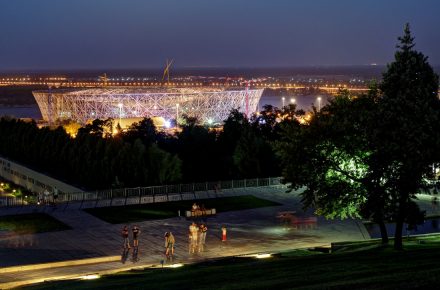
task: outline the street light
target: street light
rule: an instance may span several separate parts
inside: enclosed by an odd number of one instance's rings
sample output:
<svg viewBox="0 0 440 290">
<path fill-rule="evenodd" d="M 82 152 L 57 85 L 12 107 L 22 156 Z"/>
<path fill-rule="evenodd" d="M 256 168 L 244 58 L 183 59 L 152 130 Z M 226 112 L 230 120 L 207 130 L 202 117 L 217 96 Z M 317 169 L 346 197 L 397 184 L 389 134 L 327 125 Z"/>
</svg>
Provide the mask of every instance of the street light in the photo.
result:
<svg viewBox="0 0 440 290">
<path fill-rule="evenodd" d="M 122 103 L 118 103 L 119 111 L 119 124 L 121 127 L 121 123 L 122 111 L 123 105 Z"/>
<path fill-rule="evenodd" d="M 295 98 L 291 98 L 290 101 L 291 104 L 294 104 L 296 102 Z"/>
<path fill-rule="evenodd" d="M 319 97 L 321 96 L 317 97 L 318 103 L 318 109 L 319 107 L 318 111 L 322 110 L 321 109 L 321 97 Z"/>
<path fill-rule="evenodd" d="M 178 126 L 178 122 L 179 112 L 179 103 L 177 103 L 176 106 L 176 128 Z"/>
<path fill-rule="evenodd" d="M 285 97 L 282 97 L 282 108 L 284 108 L 285 104 Z"/>
</svg>

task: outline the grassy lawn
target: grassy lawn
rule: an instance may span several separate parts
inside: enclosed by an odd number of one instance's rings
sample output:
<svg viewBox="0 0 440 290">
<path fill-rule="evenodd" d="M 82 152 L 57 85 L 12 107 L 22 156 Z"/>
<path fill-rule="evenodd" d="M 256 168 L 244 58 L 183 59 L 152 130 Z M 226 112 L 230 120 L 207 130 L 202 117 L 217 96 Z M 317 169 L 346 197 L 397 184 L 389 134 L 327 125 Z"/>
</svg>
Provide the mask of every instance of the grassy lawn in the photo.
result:
<svg viewBox="0 0 440 290">
<path fill-rule="evenodd" d="M 35 213 L 33 214 L 11 215 L 4 216 L 0 216 L 0 231 L 11 232 L 15 234 L 25 234 L 38 233 L 65 230 L 71 228 L 56 219 L 46 214 L 42 213 Z"/>
<path fill-rule="evenodd" d="M 189 200 L 157 203 L 137 205 L 133 205 L 113 207 L 98 208 L 84 209 L 89 213 L 103 220 L 113 224 L 147 220 L 168 218 L 177 216 L 178 209 L 180 210 L 182 215 L 184 215 L 185 210 L 190 210 L 193 203 L 195 202 L 200 205 L 204 205 L 206 209 L 216 208 L 217 212 L 223 212 L 227 211 L 240 210 L 281 205 L 278 203 L 249 195 L 237 196 L 208 199 Z"/>
<path fill-rule="evenodd" d="M 434 245 L 428 246 L 423 245 L 411 247 L 404 251 L 397 252 L 389 248 L 375 248 L 358 252 L 348 252 L 329 254 L 318 254 L 308 255 L 299 251 L 267 259 L 239 258 L 232 258 L 211 262 L 189 265 L 174 269 L 155 269 L 127 272 L 109 276 L 104 276 L 97 280 L 83 281 L 67 281 L 42 284 L 26 288 L 35 290 L 40 289 L 438 289 L 440 281 L 440 268 L 438 264 L 440 257 L 440 246 L 438 242 Z"/>
</svg>

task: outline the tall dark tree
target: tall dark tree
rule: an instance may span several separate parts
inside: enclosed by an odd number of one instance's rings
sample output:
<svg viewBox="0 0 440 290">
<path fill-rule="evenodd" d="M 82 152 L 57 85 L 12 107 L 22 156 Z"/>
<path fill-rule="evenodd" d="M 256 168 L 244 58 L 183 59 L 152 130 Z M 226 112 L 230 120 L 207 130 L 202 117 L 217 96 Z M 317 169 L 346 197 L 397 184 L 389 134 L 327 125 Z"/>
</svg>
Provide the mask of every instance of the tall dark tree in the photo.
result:
<svg viewBox="0 0 440 290">
<path fill-rule="evenodd" d="M 218 137 L 217 141 L 221 157 L 219 163 L 222 169 L 224 178 L 233 178 L 239 174 L 234 163 L 233 156 L 237 146 L 237 144 L 241 137 L 243 132 L 243 128 L 249 125 L 249 122 L 245 115 L 237 110 L 238 109 L 233 109 L 230 113 L 228 117 L 224 122 L 223 130 Z"/>
<path fill-rule="evenodd" d="M 262 154 L 262 149 L 264 145 L 264 140 L 256 135 L 249 125 L 246 125 L 243 129 L 241 136 L 236 146 L 233 156 L 234 164 L 237 168 L 241 178 L 246 178 L 257 177 L 261 176 L 262 166 L 260 158 Z"/>
<path fill-rule="evenodd" d="M 135 123 L 130 126 L 126 132 L 123 132 L 123 139 L 132 143 L 137 139 L 139 139 L 146 145 L 148 145 L 157 142 L 159 134 L 151 118 L 144 118 L 139 122 Z"/>
<path fill-rule="evenodd" d="M 78 130 L 78 135 L 92 135 L 98 137 L 110 137 L 112 133 L 113 129 L 113 119 L 110 118 L 105 120 L 97 119 L 93 120 L 92 123 L 86 125 Z"/>
<path fill-rule="evenodd" d="M 191 182 L 199 181 L 214 180 L 218 175 L 218 170 L 219 154 L 217 153 L 216 138 L 216 133 L 211 131 L 206 127 L 197 124 L 197 119 L 187 116 L 183 116 L 183 120 L 182 131 L 177 134 L 176 147 L 177 154 L 182 161 L 183 175 L 185 180 Z"/>
<path fill-rule="evenodd" d="M 394 61 L 388 65 L 387 70 L 383 75 L 383 81 L 380 85 L 382 96 L 379 101 L 380 113 L 381 117 L 373 134 L 377 153 L 376 161 L 383 167 L 387 167 L 391 175 L 383 177 L 390 186 L 389 198 L 396 202 L 392 213 L 396 223 L 395 240 L 395 249 L 402 249 L 402 233 L 403 223 L 407 220 L 418 214 L 414 209 L 414 203 L 415 195 L 423 185 L 424 177 L 431 173 L 431 165 L 438 160 L 440 136 L 440 131 L 438 125 L 440 121 L 440 105 L 438 97 L 438 78 L 424 55 L 414 49 L 414 39 L 411 35 L 408 23 L 404 31 L 404 35 L 400 37 Z"/>
<path fill-rule="evenodd" d="M 400 42 L 394 62 L 390 64 L 378 91 L 377 87 L 372 89 L 369 95 L 351 100 L 343 95 L 337 98 L 315 115 L 309 124 L 301 127 L 287 126 L 283 142 L 278 143 L 278 150 L 283 160 L 285 181 L 291 182 L 293 187 L 308 186 L 302 195 L 305 206 L 314 206 L 319 213 L 329 217 L 361 216 L 379 223 L 384 243 L 388 240 L 384 222 L 389 220 L 396 221 L 395 249 L 402 249 L 402 230 L 404 222 L 413 223 L 419 221 L 421 214 L 415 202 L 416 194 L 424 184 L 424 180 L 431 172 L 431 165 L 439 160 L 440 131 L 437 124 L 440 120 L 440 105 L 437 97 L 438 87 L 438 78 L 422 54 L 413 50 L 414 43 L 407 25 L 404 36 L 399 38 Z"/>
<path fill-rule="evenodd" d="M 279 125 L 284 116 L 283 116 L 285 112 L 271 105 L 264 105 L 263 110 L 253 116 L 251 120 L 253 127 L 261 133 L 259 134 L 267 140 L 272 141 L 278 139 L 279 135 L 280 127 Z M 288 109 L 293 107 L 293 112 L 295 108 L 294 104 L 288 107 L 285 107 L 286 111 L 292 111 Z"/>
</svg>

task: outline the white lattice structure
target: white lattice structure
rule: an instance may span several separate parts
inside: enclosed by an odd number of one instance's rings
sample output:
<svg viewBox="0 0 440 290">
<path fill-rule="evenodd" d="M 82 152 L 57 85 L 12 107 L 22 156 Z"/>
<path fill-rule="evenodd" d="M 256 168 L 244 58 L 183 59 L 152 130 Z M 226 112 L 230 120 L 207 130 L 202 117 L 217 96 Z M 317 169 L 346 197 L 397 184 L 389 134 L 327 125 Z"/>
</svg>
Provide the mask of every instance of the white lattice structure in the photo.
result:
<svg viewBox="0 0 440 290">
<path fill-rule="evenodd" d="M 33 93 L 45 121 L 52 122 L 57 120 L 70 119 L 82 123 L 95 119 L 120 118 L 162 117 L 168 120 L 179 118 L 184 114 L 195 117 L 202 123 L 220 123 L 225 120 L 232 109 L 238 109 L 245 114 L 247 106 L 250 113 L 256 112 L 263 89 L 249 89 L 229 90 L 210 88 L 198 88 L 194 89 L 184 88 L 94 88 L 92 89 L 70 90 L 56 90 L 34 91 Z"/>
</svg>

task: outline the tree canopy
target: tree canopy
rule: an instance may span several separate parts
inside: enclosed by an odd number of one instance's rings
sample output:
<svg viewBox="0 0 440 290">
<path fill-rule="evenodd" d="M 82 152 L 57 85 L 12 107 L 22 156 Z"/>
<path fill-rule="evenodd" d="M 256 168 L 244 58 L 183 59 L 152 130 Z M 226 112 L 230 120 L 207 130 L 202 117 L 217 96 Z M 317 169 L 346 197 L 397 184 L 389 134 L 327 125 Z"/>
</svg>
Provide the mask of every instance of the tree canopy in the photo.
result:
<svg viewBox="0 0 440 290">
<path fill-rule="evenodd" d="M 399 250 L 402 246 L 402 227 L 404 222 L 413 222 L 420 219 L 421 214 L 415 202 L 417 192 L 423 187 L 425 178 L 432 172 L 431 166 L 438 161 L 440 134 L 438 127 L 440 119 L 440 104 L 437 96 L 438 88 L 438 76 L 434 73 L 425 56 L 414 50 L 413 38 L 407 25 L 399 43 L 394 62 L 389 65 L 381 83 L 372 87 L 369 94 L 354 98 L 344 91 L 319 112 L 315 111 L 309 123 L 297 126 L 291 123 L 284 126 L 281 141 L 277 142 L 277 151 L 283 165 L 283 175 L 286 182 L 291 182 L 291 189 L 306 187 L 302 195 L 305 207 L 314 207 L 318 213 L 330 218 L 363 217 L 378 223 L 381 227 L 383 241 L 387 243 L 388 239 L 384 223 L 388 221 L 396 222 L 395 247 Z"/>
</svg>

